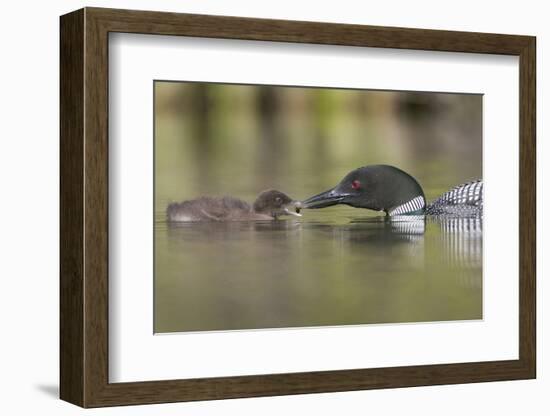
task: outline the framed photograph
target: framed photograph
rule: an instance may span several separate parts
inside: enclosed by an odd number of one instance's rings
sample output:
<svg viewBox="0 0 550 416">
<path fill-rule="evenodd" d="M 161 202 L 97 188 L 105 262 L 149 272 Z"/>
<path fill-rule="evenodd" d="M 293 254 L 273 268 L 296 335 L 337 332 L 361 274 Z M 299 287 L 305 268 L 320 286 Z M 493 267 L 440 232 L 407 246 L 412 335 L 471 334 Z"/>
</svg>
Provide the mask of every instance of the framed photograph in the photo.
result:
<svg viewBox="0 0 550 416">
<path fill-rule="evenodd" d="M 535 37 L 91 8 L 61 16 L 61 266 L 60 271 L 61 399 L 85 407 L 93 407 L 525 379 L 536 377 L 535 290 L 536 207 L 535 173 Z"/>
</svg>

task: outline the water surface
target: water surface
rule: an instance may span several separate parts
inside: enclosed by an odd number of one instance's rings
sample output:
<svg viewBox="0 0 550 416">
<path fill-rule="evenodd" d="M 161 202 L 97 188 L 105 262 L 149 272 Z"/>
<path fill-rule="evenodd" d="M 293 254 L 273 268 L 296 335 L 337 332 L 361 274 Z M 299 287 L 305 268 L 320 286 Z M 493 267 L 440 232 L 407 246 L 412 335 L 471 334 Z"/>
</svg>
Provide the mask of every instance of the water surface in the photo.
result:
<svg viewBox="0 0 550 416">
<path fill-rule="evenodd" d="M 305 211 L 304 219 L 258 222 L 157 224 L 156 240 L 155 331 L 160 332 L 268 328 L 479 319 L 482 313 L 481 222 L 475 219 L 426 220 L 422 217 L 392 221 L 383 218 L 353 216 L 349 209 L 332 208 L 318 211 Z"/>
</svg>

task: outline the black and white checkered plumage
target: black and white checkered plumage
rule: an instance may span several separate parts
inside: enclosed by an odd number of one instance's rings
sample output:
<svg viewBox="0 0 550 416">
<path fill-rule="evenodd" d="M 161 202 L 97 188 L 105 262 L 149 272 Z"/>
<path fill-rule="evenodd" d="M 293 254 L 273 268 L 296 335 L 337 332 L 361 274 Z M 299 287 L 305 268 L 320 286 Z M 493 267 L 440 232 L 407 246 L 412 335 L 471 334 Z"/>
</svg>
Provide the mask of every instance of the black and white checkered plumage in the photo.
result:
<svg viewBox="0 0 550 416">
<path fill-rule="evenodd" d="M 429 215 L 481 215 L 483 210 L 483 180 L 476 180 L 454 187 L 427 206 L 425 213 Z"/>
</svg>

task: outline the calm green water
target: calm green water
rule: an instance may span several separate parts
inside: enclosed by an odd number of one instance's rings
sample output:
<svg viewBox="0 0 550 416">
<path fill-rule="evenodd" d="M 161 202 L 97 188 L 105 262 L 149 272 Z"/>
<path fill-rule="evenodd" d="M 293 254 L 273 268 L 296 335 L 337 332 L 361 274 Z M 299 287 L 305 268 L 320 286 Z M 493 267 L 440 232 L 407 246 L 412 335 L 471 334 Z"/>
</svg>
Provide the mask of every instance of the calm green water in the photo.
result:
<svg viewBox="0 0 550 416">
<path fill-rule="evenodd" d="M 299 200 L 333 187 L 350 169 L 369 164 L 386 163 L 398 166 L 419 179 L 429 201 L 456 184 L 481 176 L 481 98 L 437 93 L 434 106 L 423 97 L 404 113 L 398 108 L 402 94 L 382 93 L 325 94 L 315 90 L 284 89 L 276 107 L 257 113 L 250 87 L 219 87 L 206 91 L 194 90 L 187 84 L 161 83 L 156 88 L 155 151 L 155 332 L 170 332 L 457 320 L 482 319 L 482 223 L 471 219 L 437 220 L 414 218 L 404 222 L 388 221 L 377 213 L 343 206 L 317 210 L 303 210 L 303 218 L 264 222 L 202 223 L 167 224 L 164 211 L 170 202 L 206 195 L 232 195 L 252 202 L 260 191 L 274 187 Z M 207 95 L 208 111 L 196 112 L 197 96 Z"/>
<path fill-rule="evenodd" d="M 378 218 L 354 218 L 348 210 L 328 209 L 297 221 L 182 224 L 172 228 L 163 223 L 157 224 L 156 332 L 162 332 L 330 325 L 480 319 L 482 310 L 481 285 L 481 232 L 444 231 L 445 224 L 420 220 L 394 224 Z M 450 226 L 472 226 L 472 220 L 463 220 Z"/>
</svg>

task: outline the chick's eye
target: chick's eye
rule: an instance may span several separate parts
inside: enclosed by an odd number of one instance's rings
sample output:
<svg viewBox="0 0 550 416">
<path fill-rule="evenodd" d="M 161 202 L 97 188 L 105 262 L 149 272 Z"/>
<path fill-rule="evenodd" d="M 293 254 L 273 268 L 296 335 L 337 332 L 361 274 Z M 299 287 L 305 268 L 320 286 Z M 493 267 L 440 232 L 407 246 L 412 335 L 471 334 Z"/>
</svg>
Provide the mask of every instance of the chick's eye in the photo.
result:
<svg viewBox="0 0 550 416">
<path fill-rule="evenodd" d="M 276 202 L 279 203 L 281 202 L 281 198 L 280 197 L 276 197 Z"/>
<path fill-rule="evenodd" d="M 355 180 L 353 181 L 352 181 L 351 185 L 354 190 L 356 190 L 360 189 L 361 185 L 360 181 L 356 180 Z"/>
</svg>

